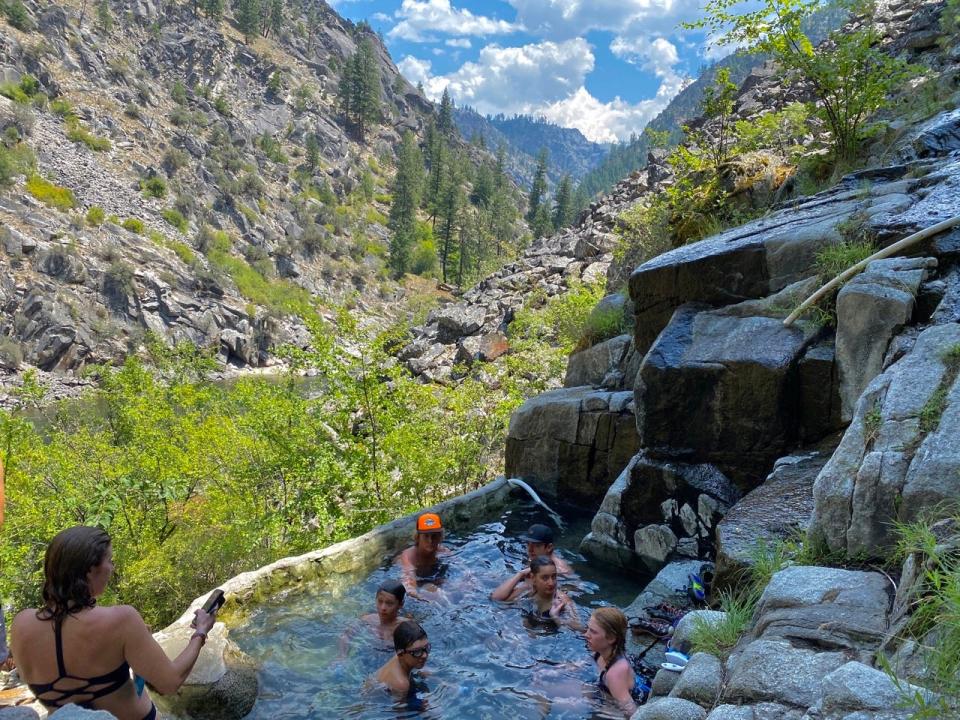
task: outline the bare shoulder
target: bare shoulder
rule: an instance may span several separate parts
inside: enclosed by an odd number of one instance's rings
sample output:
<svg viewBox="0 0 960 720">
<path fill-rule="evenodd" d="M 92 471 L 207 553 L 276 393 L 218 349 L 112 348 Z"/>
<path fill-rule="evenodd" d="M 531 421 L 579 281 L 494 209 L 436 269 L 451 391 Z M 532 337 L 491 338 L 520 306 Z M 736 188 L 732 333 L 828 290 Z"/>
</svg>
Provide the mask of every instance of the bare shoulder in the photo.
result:
<svg viewBox="0 0 960 720">
<path fill-rule="evenodd" d="M 413 560 L 413 556 L 415 551 L 415 547 L 411 546 L 402 551 L 398 557 L 397 562 L 408 565 L 412 564 Z"/>
</svg>

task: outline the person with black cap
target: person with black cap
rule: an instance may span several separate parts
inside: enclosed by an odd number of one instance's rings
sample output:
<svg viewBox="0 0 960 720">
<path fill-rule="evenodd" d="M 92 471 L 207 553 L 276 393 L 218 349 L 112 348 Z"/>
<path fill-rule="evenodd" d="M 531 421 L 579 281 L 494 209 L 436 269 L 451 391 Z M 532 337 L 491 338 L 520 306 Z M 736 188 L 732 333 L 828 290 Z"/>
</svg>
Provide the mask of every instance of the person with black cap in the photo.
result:
<svg viewBox="0 0 960 720">
<path fill-rule="evenodd" d="M 572 575 L 573 571 L 567 563 L 555 553 L 554 536 L 553 530 L 549 526 L 542 524 L 532 524 L 520 539 L 527 544 L 528 563 L 537 557 L 544 556 L 551 559 L 559 575 Z M 527 589 L 531 572 L 529 565 L 527 565 L 505 581 L 492 592 L 490 596 L 493 600 L 504 601 Z"/>
</svg>

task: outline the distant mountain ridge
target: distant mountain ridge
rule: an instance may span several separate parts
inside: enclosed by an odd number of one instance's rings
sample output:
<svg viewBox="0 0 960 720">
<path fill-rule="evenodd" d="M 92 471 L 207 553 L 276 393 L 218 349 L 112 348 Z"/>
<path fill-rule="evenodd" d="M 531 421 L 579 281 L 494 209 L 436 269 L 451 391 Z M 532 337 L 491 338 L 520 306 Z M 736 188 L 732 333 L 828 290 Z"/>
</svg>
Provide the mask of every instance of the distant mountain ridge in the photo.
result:
<svg viewBox="0 0 960 720">
<path fill-rule="evenodd" d="M 520 183 L 529 188 L 536 168 L 537 156 L 542 148 L 546 148 L 549 154 L 548 181 L 554 187 L 566 173 L 577 183 L 589 172 L 603 161 L 609 150 L 609 145 L 591 142 L 577 129 L 560 127 L 544 119 L 523 115 L 508 117 L 502 115 L 484 116 L 468 106 L 455 108 L 454 119 L 463 137 L 469 140 L 477 141 L 481 138 L 486 147 L 495 152 L 499 145 L 504 144 L 508 149 L 507 157 L 508 171 Z"/>
</svg>

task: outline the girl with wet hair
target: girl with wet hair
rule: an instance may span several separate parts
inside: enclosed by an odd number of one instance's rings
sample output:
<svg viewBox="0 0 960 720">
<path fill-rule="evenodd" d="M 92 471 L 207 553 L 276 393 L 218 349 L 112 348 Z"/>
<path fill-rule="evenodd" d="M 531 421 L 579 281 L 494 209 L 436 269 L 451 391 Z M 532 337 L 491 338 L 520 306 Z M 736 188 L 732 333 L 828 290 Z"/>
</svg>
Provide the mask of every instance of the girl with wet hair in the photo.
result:
<svg viewBox="0 0 960 720">
<path fill-rule="evenodd" d="M 645 693 L 645 688 L 641 686 L 642 680 L 637 676 L 625 654 L 627 625 L 626 617 L 619 609 L 612 607 L 603 607 L 594 610 L 587 624 L 585 635 L 588 648 L 593 652 L 593 658 L 600 672 L 598 686 L 601 691 L 612 698 L 625 717 L 629 717 L 635 712 Z"/>
<path fill-rule="evenodd" d="M 43 606 L 37 610 L 24 610 L 15 617 L 11 629 L 11 648 L 21 675 L 39 701 L 52 711 L 71 702 L 87 709 L 106 710 L 120 720 L 154 720 L 156 709 L 147 693 L 137 691 L 131 675 L 131 669 L 162 694 L 175 693 L 188 676 L 215 621 L 215 615 L 196 610 L 195 632 L 182 652 L 172 662 L 166 655 L 137 611 L 129 606 L 99 607 L 96 599 L 103 594 L 114 570 L 111 541 L 106 532 L 96 527 L 78 526 L 59 532 L 47 547 L 44 566 Z"/>
<path fill-rule="evenodd" d="M 526 572 L 519 573 L 499 587 L 491 595 L 492 599 L 510 601 L 519 600 L 521 608 L 527 618 L 538 623 L 549 623 L 568 626 L 575 630 L 583 630 L 576 606 L 568 596 L 557 588 L 557 567 L 555 561 L 548 555 L 533 557 Z M 523 579 L 529 580 L 525 586 L 520 583 Z"/>
<path fill-rule="evenodd" d="M 397 695 L 408 695 L 414 687 L 412 677 L 414 671 L 422 669 L 426 664 L 431 648 L 426 631 L 415 621 L 407 620 L 398 624 L 393 634 L 395 655 L 376 673 L 375 679 Z"/>
</svg>

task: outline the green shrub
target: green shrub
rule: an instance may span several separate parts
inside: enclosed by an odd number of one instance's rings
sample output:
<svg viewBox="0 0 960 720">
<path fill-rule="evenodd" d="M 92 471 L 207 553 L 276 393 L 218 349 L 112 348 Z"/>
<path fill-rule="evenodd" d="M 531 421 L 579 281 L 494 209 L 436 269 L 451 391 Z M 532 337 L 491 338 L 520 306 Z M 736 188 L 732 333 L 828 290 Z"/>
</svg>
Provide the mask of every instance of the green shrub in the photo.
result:
<svg viewBox="0 0 960 720">
<path fill-rule="evenodd" d="M 192 264 L 194 261 L 196 256 L 190 247 L 184 243 L 177 241 L 171 240 L 167 242 L 167 246 L 173 251 L 182 262 L 188 265 Z"/>
<path fill-rule="evenodd" d="M 188 100 L 187 90 L 185 86 L 180 80 L 175 81 L 171 90 L 171 97 L 175 103 L 182 106 L 187 104 Z"/>
<path fill-rule="evenodd" d="M 110 150 L 112 146 L 109 139 L 100 137 L 93 134 L 78 121 L 67 121 L 66 128 L 66 134 L 67 138 L 74 142 L 82 143 L 94 151 L 106 151 Z"/>
<path fill-rule="evenodd" d="M 57 115 L 65 119 L 75 117 L 75 113 L 72 104 L 65 98 L 58 98 L 50 102 L 50 109 Z"/>
<path fill-rule="evenodd" d="M 88 224 L 95 227 L 102 225 L 105 220 L 105 212 L 103 208 L 98 206 L 91 206 L 86 213 L 85 219 Z"/>
<path fill-rule="evenodd" d="M 71 190 L 51 183 L 37 174 L 33 174 L 27 179 L 26 188 L 35 198 L 47 205 L 63 211 L 76 207 L 75 199 Z"/>
<path fill-rule="evenodd" d="M 21 77 L 20 83 L 8 82 L 0 83 L 0 94 L 17 103 L 26 104 L 30 103 L 34 97 L 39 95 L 39 84 L 37 80 L 31 76 L 26 74 Z"/>
<path fill-rule="evenodd" d="M 139 235 L 143 233 L 145 227 L 143 221 L 137 218 L 131 217 L 123 220 L 120 226 L 129 231 Z"/>
<path fill-rule="evenodd" d="M 214 100 L 213 107 L 221 115 L 225 117 L 230 117 L 231 111 L 229 104 L 225 96 L 221 95 Z"/>
<path fill-rule="evenodd" d="M 179 127 L 186 127 L 192 125 L 194 117 L 192 113 L 182 106 L 178 106 L 169 114 L 168 118 L 173 125 Z"/>
<path fill-rule="evenodd" d="M 188 221 L 180 212 L 172 208 L 162 210 L 162 216 L 166 222 L 184 234 L 187 230 L 189 225 Z"/>
<path fill-rule="evenodd" d="M 187 165 L 190 159 L 189 154 L 185 151 L 177 148 L 171 147 L 165 153 L 162 160 L 162 166 L 170 177 L 174 176 L 178 170 Z"/>
<path fill-rule="evenodd" d="M 22 0 L 7 0 L 4 2 L 0 2 L 0 11 L 7 19 L 10 25 L 24 32 L 29 32 L 33 27 L 29 14 Z"/>
<path fill-rule="evenodd" d="M 696 617 L 690 639 L 693 652 L 704 652 L 709 653 L 725 661 L 749 625 L 758 599 L 748 594 L 739 594 L 728 592 L 721 592 L 719 596 L 720 610 L 726 614 L 719 622 L 707 620 L 703 617 Z"/>
<path fill-rule="evenodd" d="M 140 185 L 145 196 L 160 199 L 165 197 L 167 193 L 167 185 L 163 178 L 158 176 L 154 176 L 140 181 Z"/>
<path fill-rule="evenodd" d="M 213 252 L 228 253 L 232 247 L 232 242 L 230 236 L 224 231 L 216 230 L 207 225 L 203 225 L 198 233 L 196 241 L 196 246 L 202 253 L 207 254 Z"/>
<path fill-rule="evenodd" d="M 4 143 L 0 143 L 0 186 L 10 184 L 17 175 L 31 175 L 35 169 L 36 159 L 31 147 L 24 143 L 18 143 L 8 148 Z"/>
</svg>

